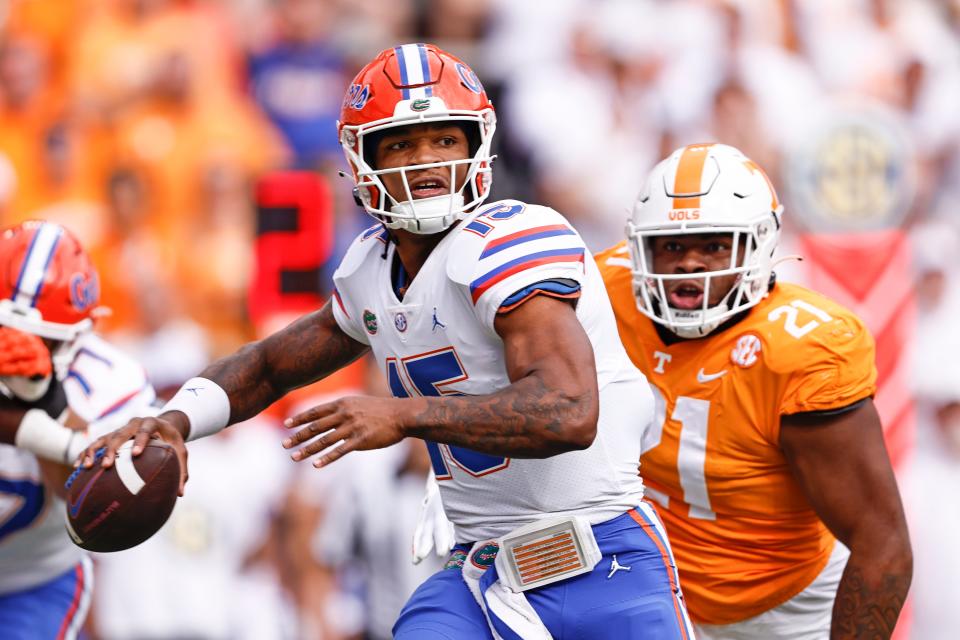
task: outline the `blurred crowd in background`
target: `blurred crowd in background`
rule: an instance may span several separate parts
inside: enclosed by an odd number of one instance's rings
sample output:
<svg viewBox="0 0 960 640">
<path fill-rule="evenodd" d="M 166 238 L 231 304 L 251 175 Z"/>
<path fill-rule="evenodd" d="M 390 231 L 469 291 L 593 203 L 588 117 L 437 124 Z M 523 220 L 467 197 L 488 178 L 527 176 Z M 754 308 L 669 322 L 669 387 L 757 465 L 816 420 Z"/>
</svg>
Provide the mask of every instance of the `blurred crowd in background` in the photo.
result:
<svg viewBox="0 0 960 640">
<path fill-rule="evenodd" d="M 633 199 L 652 164 L 683 143 L 718 141 L 738 147 L 765 169 L 786 202 L 784 250 L 815 255 L 823 241 L 870 258 L 833 269 L 836 282 L 867 278 L 852 305 L 887 343 L 890 396 L 904 399 L 896 417 L 908 416 L 894 456 L 912 526 L 916 561 L 909 638 L 952 638 L 960 621 L 960 554 L 954 536 L 960 525 L 960 280 L 960 3 L 956 0 L 108 0 L 3 0 L 0 11 L 0 224 L 41 217 L 63 223 L 79 236 L 100 269 L 104 314 L 97 329 L 141 360 L 159 392 L 170 391 L 218 357 L 284 321 L 251 307 L 250 289 L 256 270 L 257 184 L 273 172 L 299 170 L 321 177 L 332 195 L 332 253 L 317 277 L 318 296 L 328 291 L 330 269 L 356 232 L 372 223 L 353 202 L 335 127 L 345 89 L 355 72 L 382 48 L 413 41 L 433 42 L 466 60 L 482 79 L 499 115 L 494 195 L 551 205 L 572 220 L 595 252 L 619 241 Z M 162 534 L 132 551 L 98 558 L 97 590 L 88 638 L 384 638 L 408 593 L 444 560 L 410 564 L 410 541 L 429 464 L 421 444 L 350 456 L 323 472 L 294 465 L 279 445 L 279 418 L 330 393 L 384 393 L 382 379 L 362 363 L 353 372 L 292 399 L 271 413 L 191 446 L 191 482 Z M 819 275 L 794 263 L 777 272 L 816 285 Z M 891 274 L 864 275 L 870 261 L 898 267 Z M 891 314 L 910 323 L 884 323 Z"/>
</svg>

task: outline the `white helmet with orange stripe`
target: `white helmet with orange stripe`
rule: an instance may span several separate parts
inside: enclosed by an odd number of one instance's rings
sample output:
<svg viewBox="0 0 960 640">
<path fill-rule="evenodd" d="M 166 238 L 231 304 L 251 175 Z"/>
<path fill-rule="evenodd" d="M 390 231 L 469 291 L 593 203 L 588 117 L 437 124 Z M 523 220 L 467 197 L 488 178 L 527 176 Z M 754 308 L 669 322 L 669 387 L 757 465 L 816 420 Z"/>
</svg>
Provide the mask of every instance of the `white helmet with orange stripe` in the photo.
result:
<svg viewBox="0 0 960 640">
<path fill-rule="evenodd" d="M 631 257 L 634 293 L 639 311 L 685 339 L 706 336 L 726 320 L 755 305 L 767 295 L 772 281 L 773 254 L 778 243 L 782 206 L 771 183 L 761 168 L 737 149 L 723 144 L 695 144 L 676 150 L 652 170 L 637 199 L 627 226 L 628 244 Z M 680 259 L 654 262 L 654 247 L 661 245 L 677 254 L 687 250 L 705 252 L 685 262 Z M 718 250 L 712 250 L 714 243 L 694 246 L 689 240 L 721 238 Z M 723 256 L 719 265 L 714 256 Z"/>
</svg>

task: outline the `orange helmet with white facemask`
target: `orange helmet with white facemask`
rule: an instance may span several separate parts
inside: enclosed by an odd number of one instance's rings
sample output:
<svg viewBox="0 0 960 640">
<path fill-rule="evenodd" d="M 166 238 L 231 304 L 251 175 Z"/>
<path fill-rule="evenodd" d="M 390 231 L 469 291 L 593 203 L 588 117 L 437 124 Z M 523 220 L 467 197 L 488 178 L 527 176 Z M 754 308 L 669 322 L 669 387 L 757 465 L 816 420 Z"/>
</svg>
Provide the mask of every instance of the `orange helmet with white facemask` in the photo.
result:
<svg viewBox="0 0 960 640">
<path fill-rule="evenodd" d="M 338 126 L 340 141 L 356 182 L 357 194 L 366 211 L 390 228 L 426 234 L 443 231 L 488 197 L 492 178 L 490 146 L 496 123 L 494 110 L 476 74 L 458 58 L 430 44 L 406 44 L 383 51 L 357 74 L 345 97 Z M 386 169 L 375 169 L 372 162 L 374 150 L 370 135 L 393 127 L 450 122 L 464 124 L 470 144 L 470 158 Z M 408 179 L 409 172 L 439 167 L 451 171 L 450 193 L 414 200 Z M 386 173 L 398 173 L 401 177 L 406 199 L 398 199 L 388 193 L 381 179 Z M 457 167 L 467 166 L 466 180 L 458 187 L 456 177 Z"/>
<path fill-rule="evenodd" d="M 0 324 L 58 342 L 52 353 L 54 367 L 59 371 L 70 363 L 76 338 L 93 328 L 93 315 L 99 300 L 99 285 L 97 273 L 87 254 L 73 235 L 60 225 L 41 221 L 27 221 L 0 231 Z M 25 398 L 36 394 L 32 392 L 18 394 Z"/>
<path fill-rule="evenodd" d="M 77 338 L 93 328 L 93 315 L 99 301 L 99 283 L 96 270 L 77 239 L 63 227 L 57 224 L 34 220 L 4 229 L 0 233 L 0 325 L 51 340 L 51 355 L 53 367 L 59 377 L 64 376 L 77 348 Z M 16 376 L 8 376 L 0 380 L 6 388 L 22 399 L 31 401 L 43 396 L 50 383 L 50 376 L 38 380 Z"/>
<path fill-rule="evenodd" d="M 737 149 L 723 144 L 695 144 L 676 150 L 652 170 L 639 194 L 627 226 L 634 289 L 638 310 L 685 339 L 707 335 L 727 319 L 755 305 L 768 294 L 772 277 L 773 257 L 778 241 L 783 208 L 771 183 L 761 168 Z M 721 270 L 690 274 L 656 273 L 653 267 L 651 244 L 652 238 L 680 234 L 732 234 L 731 264 Z M 703 278 L 703 302 L 699 309 L 677 309 L 669 305 L 665 282 Z M 734 285 L 717 304 L 710 306 L 710 291 L 717 277 L 736 275 Z"/>
</svg>

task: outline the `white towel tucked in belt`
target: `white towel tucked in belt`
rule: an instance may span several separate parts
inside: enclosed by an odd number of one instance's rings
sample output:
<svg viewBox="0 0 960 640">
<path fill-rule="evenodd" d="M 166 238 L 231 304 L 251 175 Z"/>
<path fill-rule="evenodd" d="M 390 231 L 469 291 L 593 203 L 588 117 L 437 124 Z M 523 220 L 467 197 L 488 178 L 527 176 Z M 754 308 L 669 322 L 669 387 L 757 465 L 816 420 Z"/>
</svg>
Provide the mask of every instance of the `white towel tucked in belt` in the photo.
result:
<svg viewBox="0 0 960 640">
<path fill-rule="evenodd" d="M 490 621 L 491 614 L 525 640 L 552 640 L 552 636 L 526 598 L 523 592 L 514 592 L 506 588 L 498 579 L 487 586 L 481 584 L 481 578 L 489 571 L 494 570 L 493 561 L 497 548 L 495 542 L 485 541 L 475 543 L 463 565 L 462 576 L 474 597 L 483 610 L 495 640 L 503 640 Z"/>
</svg>

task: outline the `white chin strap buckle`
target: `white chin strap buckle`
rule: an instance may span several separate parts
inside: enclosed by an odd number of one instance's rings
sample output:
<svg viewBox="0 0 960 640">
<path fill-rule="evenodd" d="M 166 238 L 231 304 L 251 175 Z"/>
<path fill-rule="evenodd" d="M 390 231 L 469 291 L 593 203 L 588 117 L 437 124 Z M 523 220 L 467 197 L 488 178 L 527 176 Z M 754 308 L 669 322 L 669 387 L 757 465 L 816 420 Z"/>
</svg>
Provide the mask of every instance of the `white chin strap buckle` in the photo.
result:
<svg viewBox="0 0 960 640">
<path fill-rule="evenodd" d="M 721 323 L 720 318 L 727 312 L 728 308 L 726 304 L 721 304 L 704 310 L 700 309 L 694 310 L 681 310 L 670 307 L 670 312 L 673 322 L 669 327 L 675 334 L 683 338 L 697 338 L 707 335 L 716 329 Z M 676 326 L 676 322 L 685 323 L 680 326 Z"/>
</svg>

